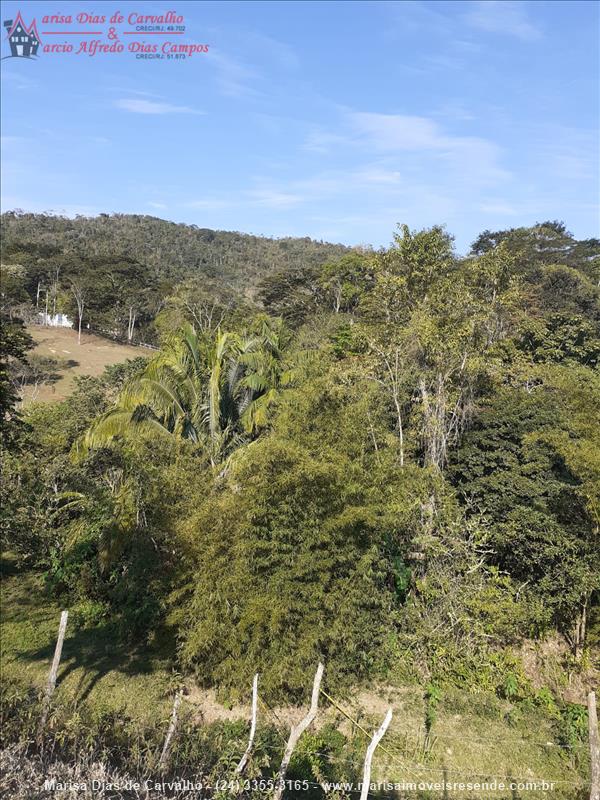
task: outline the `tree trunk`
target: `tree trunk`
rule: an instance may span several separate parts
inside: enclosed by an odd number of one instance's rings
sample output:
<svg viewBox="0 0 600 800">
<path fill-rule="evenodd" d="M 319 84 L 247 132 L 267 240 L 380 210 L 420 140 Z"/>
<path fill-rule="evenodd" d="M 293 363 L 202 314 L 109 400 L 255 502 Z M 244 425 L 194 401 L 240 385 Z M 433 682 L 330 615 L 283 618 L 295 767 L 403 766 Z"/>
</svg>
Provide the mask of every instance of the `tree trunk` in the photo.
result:
<svg viewBox="0 0 600 800">
<path fill-rule="evenodd" d="M 397 414 L 397 420 L 399 441 L 400 453 L 399 459 L 400 467 L 404 467 L 404 438 L 403 431 L 402 416 L 401 409 L 396 391 L 394 391 L 394 401 Z"/>
<path fill-rule="evenodd" d="M 132 341 L 135 324 L 137 314 L 134 312 L 133 307 L 130 307 L 129 310 L 128 333 L 127 334 L 128 342 Z"/>
<path fill-rule="evenodd" d="M 400 353 L 397 347 L 394 356 L 394 366 L 390 361 L 389 357 L 381 350 L 378 351 L 382 357 L 388 373 L 390 381 L 390 389 L 396 413 L 400 452 L 399 457 L 400 467 L 404 467 L 404 439 L 402 415 L 400 378 Z"/>
<path fill-rule="evenodd" d="M 596 705 L 596 697 L 594 692 L 588 693 L 588 721 L 589 735 L 591 783 L 590 792 L 590 800 L 600 800 L 600 741 L 598 731 L 598 723 Z"/>
<path fill-rule="evenodd" d="M 579 660 L 582 654 L 585 641 L 587 622 L 587 597 L 582 604 L 576 619 L 573 646 L 573 653 L 576 659 Z"/>
<path fill-rule="evenodd" d="M 85 307 L 85 303 L 86 295 L 83 287 L 75 283 L 72 283 L 71 290 L 76 302 L 78 314 L 78 344 L 81 345 L 81 335 L 82 319 Z"/>
<path fill-rule="evenodd" d="M 334 311 L 337 315 L 339 312 L 341 307 L 342 293 L 342 289 L 339 285 L 334 288 Z"/>
</svg>

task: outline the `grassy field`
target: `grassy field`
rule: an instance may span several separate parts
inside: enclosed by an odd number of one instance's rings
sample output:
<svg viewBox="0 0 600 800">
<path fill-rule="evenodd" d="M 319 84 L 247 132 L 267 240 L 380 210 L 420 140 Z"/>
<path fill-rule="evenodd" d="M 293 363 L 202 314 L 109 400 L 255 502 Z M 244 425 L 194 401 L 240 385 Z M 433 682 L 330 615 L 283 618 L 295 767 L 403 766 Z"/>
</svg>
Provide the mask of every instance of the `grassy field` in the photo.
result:
<svg viewBox="0 0 600 800">
<path fill-rule="evenodd" d="M 62 700 L 75 703 L 88 701 L 107 710 L 121 710 L 144 723 L 162 713 L 168 714 L 170 688 L 172 680 L 168 656 L 160 646 L 135 651 L 115 643 L 115 632 L 101 626 L 86 629 L 78 625 L 76 614 L 70 614 L 58 678 L 57 693 Z M 45 592 L 43 576 L 34 572 L 17 573 L 10 558 L 2 561 L 2 660 L 4 676 L 23 686 L 44 688 L 53 655 L 61 609 Z"/>
<path fill-rule="evenodd" d="M 28 331 L 36 343 L 32 353 L 37 355 L 51 357 L 58 360 L 61 366 L 59 379 L 36 386 L 29 386 L 25 388 L 23 400 L 24 404 L 32 401 L 55 402 L 64 399 L 72 390 L 74 377 L 81 375 L 98 376 L 107 366 L 141 356 L 149 356 L 151 351 L 114 342 L 92 334 L 82 333 L 81 344 L 78 344 L 77 332 L 68 328 L 58 328 L 38 326 L 29 326 Z"/>
<path fill-rule="evenodd" d="M 382 686 L 338 702 L 340 707 L 368 731 L 377 726 L 391 705 L 395 716 L 375 759 L 373 779 L 393 782 L 442 780 L 445 769 L 447 781 L 464 782 L 497 778 L 520 780 L 542 779 L 557 782 L 554 792 L 494 792 L 493 797 L 583 797 L 588 766 L 585 748 L 569 751 L 557 745 L 555 723 L 538 708 L 523 711 L 489 693 L 452 690 L 444 693 L 439 705 L 430 748 L 425 747 L 423 687 L 413 686 L 389 688 Z M 70 616 L 57 685 L 57 699 L 76 705 L 86 703 L 98 711 L 124 713 L 144 726 L 162 719 L 167 726 L 174 685 L 173 661 L 174 643 L 167 638 L 135 651 L 118 644 L 111 629 L 100 626 L 88 628 L 78 626 L 76 614 Z M 52 657 L 61 608 L 45 593 L 42 575 L 30 572 L 19 573 L 10 559 L 3 561 L 2 623 L 2 654 L 4 678 L 26 687 L 44 687 Z M 213 694 L 190 685 L 185 705 L 199 723 L 249 717 L 249 707 L 222 706 Z M 363 736 L 338 709 L 331 706 L 323 699 L 319 722 L 331 722 L 356 742 L 356 752 L 362 753 L 366 744 Z M 259 725 L 279 721 L 287 725 L 301 715 L 299 709 L 275 708 L 273 716 L 263 710 Z M 456 792 L 459 797 L 482 797 L 482 793 Z"/>
</svg>

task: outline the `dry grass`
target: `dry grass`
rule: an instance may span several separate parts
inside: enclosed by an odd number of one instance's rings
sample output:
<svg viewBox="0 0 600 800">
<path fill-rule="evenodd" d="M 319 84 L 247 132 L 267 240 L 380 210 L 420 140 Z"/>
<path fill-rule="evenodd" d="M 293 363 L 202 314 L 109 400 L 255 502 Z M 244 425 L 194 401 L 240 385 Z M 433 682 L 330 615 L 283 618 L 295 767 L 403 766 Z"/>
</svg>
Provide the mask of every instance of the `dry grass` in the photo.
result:
<svg viewBox="0 0 600 800">
<path fill-rule="evenodd" d="M 17 800 L 189 800 L 197 800 L 199 793 L 191 791 L 157 791 L 145 788 L 145 780 L 159 781 L 161 776 L 148 774 L 131 776 L 115 770 L 102 761 L 93 760 L 84 756 L 75 765 L 47 758 L 40 754 L 31 754 L 21 745 L 13 745 L 0 751 L 0 796 Z"/>
<path fill-rule="evenodd" d="M 449 781 L 465 782 L 503 776 L 519 779 L 537 778 L 557 782 L 554 791 L 514 793 L 510 791 L 492 793 L 495 798 L 583 798 L 588 767 L 585 747 L 576 755 L 558 746 L 552 720 L 540 709 L 530 709 L 515 717 L 514 705 L 487 692 L 445 691 L 440 702 L 429 749 L 424 746 L 425 707 L 422 686 L 375 686 L 369 691 L 358 692 L 348 699 L 339 699 L 339 705 L 368 732 L 377 728 L 390 704 L 395 712 L 392 724 L 375 758 L 373 779 L 384 781 L 442 781 L 444 768 Z M 121 711 L 144 726 L 158 721 L 166 730 L 172 701 L 173 676 L 168 654 L 149 647 L 133 653 L 116 645 L 110 630 L 101 626 L 89 629 L 68 628 L 57 685 L 57 699 L 69 703 L 90 705 L 95 711 Z M 28 686 L 43 687 L 49 669 L 61 608 L 43 594 L 41 578 L 33 573 L 11 574 L 3 580 L 3 671 L 6 678 Z M 225 706 L 217 701 L 215 693 L 194 687 L 190 679 L 185 706 L 198 726 L 215 722 L 249 718 L 250 708 L 245 705 Z M 367 738 L 322 697 L 317 727 L 330 723 L 346 735 L 357 758 L 363 757 Z M 271 712 L 262 704 L 259 711 L 259 727 L 277 724 L 284 730 L 301 716 L 302 709 L 278 707 Z M 42 766 L 24 761 L 33 782 Z M 453 796 L 464 798 L 483 798 L 482 792 L 456 792 Z M 440 792 L 418 793 L 417 797 L 442 797 Z M 46 798 L 46 794 L 16 794 L 9 796 Z M 56 768 L 63 772 L 79 768 L 62 764 Z M 89 765 L 89 769 L 106 769 L 101 765 Z"/>
<path fill-rule="evenodd" d="M 596 689 L 600 683 L 600 654 L 595 646 L 592 651 L 584 656 L 584 668 L 574 669 L 575 663 L 571 655 L 571 649 L 563 637 L 555 634 L 541 641 L 527 641 L 520 647 L 518 654 L 524 668 L 525 673 L 535 689 L 545 686 L 566 701 L 586 705 L 588 692 Z"/>
<path fill-rule="evenodd" d="M 82 333 L 82 340 L 79 346 L 76 331 L 66 328 L 57 328 L 38 326 L 29 326 L 28 331 L 37 344 L 32 352 L 40 355 L 53 357 L 60 361 L 77 362 L 62 369 L 60 379 L 52 384 L 48 383 L 36 387 L 26 386 L 22 403 L 27 404 L 34 400 L 42 402 L 56 402 L 62 400 L 72 392 L 74 377 L 82 375 L 99 376 L 107 366 L 141 356 L 150 356 L 150 350 L 124 345 L 87 333 Z"/>
</svg>

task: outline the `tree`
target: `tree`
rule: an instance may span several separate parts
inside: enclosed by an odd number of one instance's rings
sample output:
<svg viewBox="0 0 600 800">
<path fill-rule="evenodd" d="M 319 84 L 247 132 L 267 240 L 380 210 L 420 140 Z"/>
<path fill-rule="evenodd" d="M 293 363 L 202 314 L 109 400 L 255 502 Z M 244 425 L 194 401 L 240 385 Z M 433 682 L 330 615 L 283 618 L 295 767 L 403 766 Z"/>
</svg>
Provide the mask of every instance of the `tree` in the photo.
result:
<svg viewBox="0 0 600 800">
<path fill-rule="evenodd" d="M 318 296 L 319 292 L 318 273 L 315 268 L 305 267 L 294 271 L 289 270 L 281 271 L 264 279 L 259 286 L 258 297 L 263 307 L 269 314 L 282 317 L 288 324 L 299 325 L 318 308 Z"/>
<path fill-rule="evenodd" d="M 410 399 L 410 372 L 407 368 L 406 357 L 406 349 L 398 340 L 394 343 L 380 345 L 376 340 L 372 340 L 369 344 L 371 350 L 377 357 L 377 364 L 373 378 L 387 389 L 392 400 L 395 416 L 399 447 L 399 464 L 403 468 L 405 459 L 405 410 Z"/>
<path fill-rule="evenodd" d="M 517 258 L 516 272 L 536 282 L 540 266 L 558 264 L 576 268 L 598 284 L 600 277 L 600 239 L 576 240 L 563 223 L 558 221 L 546 221 L 530 227 L 522 227 L 493 232 L 486 230 L 476 239 L 472 246 L 472 253 L 478 255 L 490 252 L 502 244 Z"/>
<path fill-rule="evenodd" d="M 597 444 L 581 439 L 592 435 L 596 413 L 579 400 L 577 416 L 564 407 L 561 395 L 549 382 L 540 383 L 535 391 L 529 392 L 521 388 L 504 388 L 487 401 L 451 461 L 450 477 L 472 508 L 486 517 L 491 525 L 491 562 L 538 596 L 563 630 L 569 631 L 573 618 L 579 616 L 581 605 L 599 585 L 597 571 L 594 566 L 599 551 L 598 520 L 594 520 L 594 494 L 598 479 L 598 461 L 587 462 Z M 588 384 L 587 396 L 594 392 L 593 386 Z M 567 396 L 573 397 L 573 386 Z"/>
<path fill-rule="evenodd" d="M 82 321 L 87 294 L 87 290 L 80 282 L 72 281 L 71 284 L 71 291 L 77 305 L 78 323 L 78 344 L 81 344 L 81 333 Z"/>
<path fill-rule="evenodd" d="M 272 239 L 233 232 L 217 231 L 169 222 L 148 216 L 119 214 L 69 218 L 53 215 L 31 214 L 9 212 L 1 215 L 3 262 L 27 264 L 29 296 L 34 300 L 38 279 L 43 278 L 44 286 L 49 284 L 55 263 L 61 263 L 64 278 L 72 277 L 77 280 L 80 273 L 72 271 L 67 263 L 78 261 L 81 266 L 92 265 L 93 284 L 99 287 L 109 282 L 108 274 L 121 262 L 137 263 L 140 274 L 139 289 L 154 283 L 170 283 L 172 288 L 182 281 L 193 280 L 198 286 L 211 289 L 217 296 L 224 285 L 228 285 L 237 299 L 252 298 L 259 283 L 269 275 L 285 272 L 292 274 L 305 269 L 319 269 L 323 263 L 336 259 L 348 252 L 347 247 L 310 240 L 309 237 Z M 108 312 L 112 308 L 108 304 L 104 310 Z"/>
<path fill-rule="evenodd" d="M 235 461 L 224 490 L 208 496 L 184 529 L 195 558 L 191 576 L 193 597 L 186 614 L 183 659 L 202 683 L 240 691 L 255 672 L 260 670 L 262 691 L 271 697 L 299 696 L 319 657 L 327 663 L 329 684 L 346 684 L 371 671 L 390 620 L 391 592 L 385 588 L 386 569 L 381 548 L 382 532 L 376 509 L 370 505 L 371 498 L 358 479 L 357 469 L 343 458 L 312 458 L 301 445 L 266 437 Z"/>
<path fill-rule="evenodd" d="M 364 292 L 372 282 L 372 267 L 369 257 L 362 253 L 354 252 L 341 258 L 335 262 L 326 264 L 322 267 L 319 279 L 319 284 L 328 301 L 334 313 L 350 312 L 357 307 Z"/>
<path fill-rule="evenodd" d="M 257 334 L 239 335 L 219 330 L 201 335 L 189 324 L 169 338 L 159 355 L 150 360 L 142 375 L 125 386 L 115 407 L 104 414 L 93 424 L 80 444 L 85 449 L 106 446 L 114 439 L 143 430 L 162 436 L 168 434 L 190 440 L 204 448 L 214 466 L 219 463 L 243 440 L 244 434 L 253 434 L 267 423 L 269 409 L 280 390 L 295 378 L 296 372 L 285 362 L 285 351 L 289 341 L 282 323 L 272 323 L 265 317 Z"/>
<path fill-rule="evenodd" d="M 1 440 L 4 448 L 12 449 L 16 447 L 22 427 L 22 421 L 16 405 L 20 399 L 12 379 L 12 372 L 16 364 L 21 367 L 27 364 L 26 352 L 34 345 L 33 339 L 26 331 L 20 320 L 11 320 L 3 316 L 1 321 L 2 335 L 0 339 L 0 410 L 2 422 L 1 429 Z"/>
<path fill-rule="evenodd" d="M 488 350 L 509 333 L 512 313 L 520 295 L 511 278 L 512 259 L 503 249 L 459 265 L 453 254 L 451 237 L 439 226 L 415 233 L 402 225 L 392 247 L 375 255 L 373 285 L 363 296 L 359 307 L 373 359 L 373 377 L 387 388 L 393 408 L 399 444 L 400 463 L 404 463 L 409 416 L 416 433 L 416 443 L 425 464 L 440 470 L 445 466 L 450 446 L 456 444 L 469 421 L 474 397 L 485 376 L 484 356 Z"/>
<path fill-rule="evenodd" d="M 306 367 L 310 365 L 314 352 L 298 350 L 292 351 L 293 338 L 290 331 L 281 319 L 275 320 L 264 315 L 257 317 L 252 334 L 241 338 L 239 345 L 238 367 L 240 371 L 238 396 L 240 401 L 242 427 L 247 433 L 254 434 L 267 425 L 273 408 L 282 390 L 298 381 Z"/>
<path fill-rule="evenodd" d="M 61 376 L 61 370 L 68 366 L 68 359 L 59 359 L 34 353 L 25 361 L 14 364 L 11 370 L 11 379 L 21 397 L 25 387 L 30 387 L 28 401 L 34 401 L 41 387 L 47 384 L 54 384 Z"/>
<path fill-rule="evenodd" d="M 107 411 L 92 424 L 82 442 L 84 449 L 107 446 L 116 438 L 136 433 L 136 429 L 160 435 L 171 434 L 196 443 L 207 441 L 211 459 L 215 461 L 224 451 L 231 432 L 230 417 L 234 406 L 233 398 L 226 380 L 228 360 L 232 352 L 233 339 L 229 334 L 218 332 L 211 339 L 205 340 L 198 335 L 191 325 L 187 325 L 180 332 L 169 339 L 160 353 L 149 362 L 141 375 L 128 383 L 124 388 L 115 407 Z"/>
<path fill-rule="evenodd" d="M 1 287 L 0 296 L 0 313 L 11 321 L 15 316 L 15 312 L 25 304 L 29 298 L 25 286 L 25 279 L 26 271 L 24 267 L 19 264 L 2 264 L 0 268 Z"/>
<path fill-rule="evenodd" d="M 516 342 L 517 349 L 525 354 L 535 363 L 559 363 L 570 362 L 596 368 L 600 360 L 600 330 L 581 315 L 564 313 L 550 314 L 546 319 L 527 319 L 522 322 Z"/>
<path fill-rule="evenodd" d="M 469 257 L 456 257 L 450 235 L 439 226 L 417 232 L 400 226 L 390 247 L 371 254 L 300 240 L 264 240 L 126 215 L 74 220 L 10 214 L 2 220 L 6 263 L 17 264 L 3 307 L 13 313 L 25 294 L 32 300 L 58 277 L 57 311 L 67 299 L 70 314 L 118 336 L 156 336 L 161 349 L 151 358 L 114 366 L 99 378 L 83 377 L 65 402 L 28 405 L 21 445 L 4 454 L 3 539 L 11 551 L 43 568 L 49 589 L 91 622 L 116 623 L 127 638 L 167 622 L 180 644 L 181 668 L 195 671 L 202 682 L 236 694 L 260 669 L 266 696 L 297 699 L 311 678 L 317 659 L 326 659 L 329 684 L 350 687 L 359 677 L 404 675 L 502 690 L 507 665 L 523 639 L 550 631 L 567 636 L 578 656 L 593 642 L 600 594 L 597 567 L 600 540 L 599 297 L 594 276 L 598 261 L 594 241 L 578 242 L 558 223 L 486 234 Z M 33 381 L 55 365 L 36 358 L 25 368 L 17 347 L 8 372 Z M 13 422 L 19 392 L 13 392 L 7 420 Z M 71 283 L 84 288 L 80 310 Z M 263 312 L 280 312 L 294 327 Z"/>
</svg>

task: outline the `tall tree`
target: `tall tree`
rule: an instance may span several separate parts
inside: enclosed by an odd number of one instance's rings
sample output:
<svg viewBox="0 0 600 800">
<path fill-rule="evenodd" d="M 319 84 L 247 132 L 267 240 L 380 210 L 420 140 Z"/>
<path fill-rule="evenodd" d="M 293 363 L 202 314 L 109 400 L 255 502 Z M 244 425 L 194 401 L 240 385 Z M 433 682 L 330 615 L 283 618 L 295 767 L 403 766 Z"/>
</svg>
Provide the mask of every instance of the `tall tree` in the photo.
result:
<svg viewBox="0 0 600 800">
<path fill-rule="evenodd" d="M 265 318 L 258 333 L 243 336 L 218 330 L 200 335 L 189 323 L 168 339 L 161 352 L 149 362 L 143 373 L 125 386 L 115 407 L 106 412 L 92 425 L 80 444 L 85 449 L 106 446 L 115 438 L 146 431 L 161 435 L 171 434 L 204 446 L 213 464 L 219 463 L 245 435 L 254 433 L 266 424 L 269 410 L 279 391 L 293 380 L 297 373 L 286 363 L 286 350 L 289 340 L 282 323 L 272 323 Z"/>
<path fill-rule="evenodd" d="M 22 428 L 22 420 L 17 408 L 20 398 L 11 377 L 11 373 L 15 365 L 23 365 L 27 364 L 26 353 L 34 344 L 33 339 L 26 331 L 21 321 L 2 316 L 1 323 L 0 350 L 0 404 L 1 426 L 1 439 L 3 447 L 10 449 L 16 447 L 19 435 Z"/>
<path fill-rule="evenodd" d="M 85 286 L 79 281 L 71 281 L 71 290 L 77 306 L 78 326 L 78 344 L 81 344 L 81 334 L 82 322 L 87 296 L 87 291 Z"/>
</svg>

